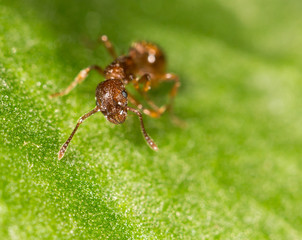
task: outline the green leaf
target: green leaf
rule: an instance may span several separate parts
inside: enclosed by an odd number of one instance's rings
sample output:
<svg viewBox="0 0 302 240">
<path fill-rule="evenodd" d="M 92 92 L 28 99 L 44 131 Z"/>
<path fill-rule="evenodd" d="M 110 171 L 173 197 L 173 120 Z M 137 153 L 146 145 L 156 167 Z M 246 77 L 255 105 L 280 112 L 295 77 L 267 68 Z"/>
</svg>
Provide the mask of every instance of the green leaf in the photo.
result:
<svg viewBox="0 0 302 240">
<path fill-rule="evenodd" d="M 159 1 L 73 1 L 1 0 L 0 5 L 0 225 L 0 239 L 302 239 L 302 167 L 301 163 L 302 125 L 302 70 L 302 32 L 301 1 L 291 0 L 285 4 L 280 0 L 261 1 L 257 0 L 223 2 L 218 0 Z M 108 65 L 112 60 L 104 48 L 98 45 L 96 40 L 100 34 L 107 34 L 119 53 L 126 53 L 129 46 L 134 40 L 147 40 L 158 43 L 165 51 L 168 59 L 168 70 L 180 76 L 182 85 L 175 101 L 175 114 L 187 125 L 183 127 L 173 124 L 169 113 L 156 120 L 144 115 L 145 127 L 160 149 L 158 153 L 153 152 L 144 142 L 137 117 L 131 114 L 123 125 L 111 125 L 102 114 L 95 114 L 81 125 L 62 161 L 57 160 L 57 152 L 71 132 L 80 116 L 94 108 L 95 104 L 94 94 L 97 84 L 104 79 L 94 72 L 68 95 L 51 100 L 48 95 L 66 88 L 80 70 L 92 64 Z M 163 98 L 165 91 L 159 91 Z"/>
</svg>

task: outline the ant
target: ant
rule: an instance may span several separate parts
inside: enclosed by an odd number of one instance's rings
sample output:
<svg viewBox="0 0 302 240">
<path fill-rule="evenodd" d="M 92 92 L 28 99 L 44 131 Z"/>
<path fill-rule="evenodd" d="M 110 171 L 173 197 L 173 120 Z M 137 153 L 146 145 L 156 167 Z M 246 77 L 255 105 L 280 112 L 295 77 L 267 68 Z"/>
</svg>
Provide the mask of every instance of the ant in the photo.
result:
<svg viewBox="0 0 302 240">
<path fill-rule="evenodd" d="M 157 151 L 158 147 L 148 135 L 145 129 L 142 116 L 140 110 L 145 114 L 155 118 L 159 117 L 167 110 L 171 109 L 172 103 L 180 85 L 179 78 L 174 74 L 170 73 L 166 73 L 166 62 L 165 57 L 162 51 L 157 45 L 144 41 L 138 42 L 134 42 L 130 48 L 127 55 L 123 55 L 118 57 L 112 44 L 106 35 L 102 35 L 99 40 L 103 43 L 107 50 L 114 60 L 110 65 L 103 69 L 97 65 L 92 65 L 80 71 L 72 83 L 67 88 L 60 92 L 51 95 L 50 98 L 66 95 L 78 84 L 84 81 L 91 70 L 95 70 L 99 73 L 104 76 L 106 80 L 98 84 L 96 91 L 96 107 L 91 111 L 83 115 L 78 121 L 76 126 L 67 140 L 62 146 L 58 154 L 59 161 L 63 157 L 68 146 L 81 123 L 90 116 L 98 112 L 102 112 L 106 119 L 113 124 L 122 124 L 126 119 L 128 110 L 138 115 L 142 132 L 147 143 L 153 150 Z M 147 97 L 146 93 L 153 87 L 164 81 L 173 81 L 174 84 L 169 94 L 170 98 L 169 104 L 159 107 L 155 104 Z M 126 91 L 125 86 L 131 82 L 134 87 L 145 99 L 151 108 L 144 108 L 141 103 L 134 98 L 131 94 Z M 128 100 L 139 109 L 139 110 L 128 106 Z M 140 84 L 144 84 L 141 90 Z"/>
</svg>

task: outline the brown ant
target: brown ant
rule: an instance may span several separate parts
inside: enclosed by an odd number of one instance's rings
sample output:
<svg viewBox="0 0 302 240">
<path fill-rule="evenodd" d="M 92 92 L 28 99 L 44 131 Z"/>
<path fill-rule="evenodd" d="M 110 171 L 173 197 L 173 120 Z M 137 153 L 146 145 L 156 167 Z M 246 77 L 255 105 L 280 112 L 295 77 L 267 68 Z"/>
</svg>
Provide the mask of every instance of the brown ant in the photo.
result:
<svg viewBox="0 0 302 240">
<path fill-rule="evenodd" d="M 115 124 L 122 124 L 126 119 L 127 115 L 127 111 L 133 111 L 139 118 L 142 132 L 145 139 L 148 144 L 153 150 L 157 151 L 158 147 L 148 135 L 144 127 L 142 116 L 139 110 L 127 106 L 129 101 L 144 113 L 152 117 L 159 117 L 162 113 L 171 108 L 172 102 L 180 85 L 178 77 L 171 73 L 166 73 L 166 62 L 163 52 L 154 44 L 143 41 L 133 43 L 129 50 L 128 54 L 118 57 L 111 43 L 105 35 L 99 38 L 104 44 L 109 53 L 115 60 L 103 70 L 100 66 L 94 65 L 81 70 L 74 80 L 65 90 L 51 95 L 51 97 L 63 96 L 67 94 L 78 84 L 85 80 L 91 70 L 95 70 L 99 73 L 104 76 L 106 80 L 97 85 L 96 92 L 96 107 L 91 111 L 81 117 L 78 121 L 76 126 L 70 136 L 61 148 L 58 154 L 59 160 L 63 157 L 68 146 L 79 126 L 84 120 L 97 112 L 102 112 L 108 121 Z M 164 81 L 174 81 L 174 85 L 170 93 L 170 100 L 169 104 L 159 107 L 147 98 L 146 92 L 150 90 L 151 86 L 155 86 Z M 141 103 L 134 98 L 131 94 L 126 92 L 125 85 L 132 83 L 137 91 L 145 98 L 151 109 L 144 108 Z M 139 84 L 144 84 L 141 90 Z"/>
</svg>

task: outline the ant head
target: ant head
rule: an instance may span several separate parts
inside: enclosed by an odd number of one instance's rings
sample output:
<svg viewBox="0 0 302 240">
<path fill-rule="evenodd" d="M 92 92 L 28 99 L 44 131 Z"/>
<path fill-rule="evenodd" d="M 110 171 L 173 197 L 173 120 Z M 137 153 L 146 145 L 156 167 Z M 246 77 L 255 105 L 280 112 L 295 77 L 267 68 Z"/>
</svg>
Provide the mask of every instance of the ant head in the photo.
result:
<svg viewBox="0 0 302 240">
<path fill-rule="evenodd" d="M 128 104 L 127 93 L 124 86 L 122 81 L 117 79 L 110 79 L 100 83 L 97 87 L 96 92 L 96 104 L 107 119 L 109 121 L 115 124 L 120 124 L 124 122 L 127 116 L 127 102 Z"/>
</svg>

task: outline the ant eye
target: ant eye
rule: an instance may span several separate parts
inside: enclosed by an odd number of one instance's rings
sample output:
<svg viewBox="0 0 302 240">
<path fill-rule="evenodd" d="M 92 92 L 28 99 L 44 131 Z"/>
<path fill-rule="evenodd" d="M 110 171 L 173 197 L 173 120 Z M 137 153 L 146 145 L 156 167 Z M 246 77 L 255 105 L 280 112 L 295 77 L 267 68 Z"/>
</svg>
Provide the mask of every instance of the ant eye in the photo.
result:
<svg viewBox="0 0 302 240">
<path fill-rule="evenodd" d="M 128 95 L 126 91 L 124 90 L 123 89 L 122 94 L 126 99 Z"/>
</svg>

